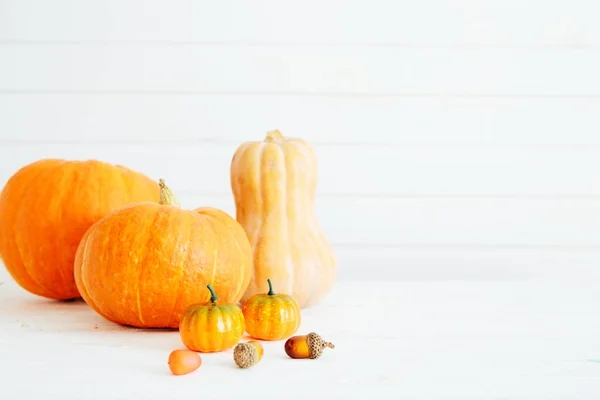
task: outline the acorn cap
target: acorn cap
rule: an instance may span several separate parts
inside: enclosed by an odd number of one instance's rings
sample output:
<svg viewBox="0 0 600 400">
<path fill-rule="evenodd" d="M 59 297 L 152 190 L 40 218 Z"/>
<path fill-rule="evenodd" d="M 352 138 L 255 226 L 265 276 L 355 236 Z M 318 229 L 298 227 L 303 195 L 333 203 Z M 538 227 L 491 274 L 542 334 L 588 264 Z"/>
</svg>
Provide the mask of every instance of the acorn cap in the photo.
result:
<svg viewBox="0 0 600 400">
<path fill-rule="evenodd" d="M 258 360 L 258 352 L 255 346 L 247 343 L 238 343 L 235 347 L 233 353 L 234 360 L 238 367 L 243 368 L 248 368 L 255 364 Z"/>
<path fill-rule="evenodd" d="M 309 358 L 314 359 L 319 358 L 322 354 L 325 347 L 334 348 L 336 347 L 332 343 L 324 341 L 316 332 L 312 332 L 307 335 L 307 342 L 309 349 Z"/>
</svg>

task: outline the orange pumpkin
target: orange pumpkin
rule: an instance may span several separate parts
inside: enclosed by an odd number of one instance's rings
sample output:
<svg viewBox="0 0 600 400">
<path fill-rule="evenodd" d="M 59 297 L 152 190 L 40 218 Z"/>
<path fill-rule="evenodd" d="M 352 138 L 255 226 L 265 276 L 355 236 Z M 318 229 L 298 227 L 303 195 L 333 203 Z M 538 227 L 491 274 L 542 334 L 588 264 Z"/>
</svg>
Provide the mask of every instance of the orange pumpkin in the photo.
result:
<svg viewBox="0 0 600 400">
<path fill-rule="evenodd" d="M 204 289 L 208 283 L 218 290 L 225 302 L 238 302 L 247 287 L 251 275 L 252 255 L 250 246 L 242 228 L 233 218 L 223 211 L 209 207 L 187 210 L 180 208 L 174 196 L 161 179 L 161 203 L 141 203 L 122 208 L 97 222 L 85 234 L 78 249 L 75 262 L 75 279 L 82 296 L 90 306 L 107 319 L 119 324 L 145 328 L 177 328 L 185 310 L 189 305 L 208 300 L 210 294 Z"/>
<path fill-rule="evenodd" d="M 267 279 L 269 287 L 269 292 L 256 294 L 251 297 L 242 304 L 242 311 L 244 315 L 247 333 L 254 338 L 266 340 L 278 340 L 290 337 L 298 330 L 301 322 L 301 313 L 297 304 L 291 296 L 284 294 L 276 294 L 273 290 L 271 280 Z"/>
<path fill-rule="evenodd" d="M 180 323 L 179 330 L 182 341 L 190 350 L 202 352 L 217 352 L 229 349 L 238 343 L 244 332 L 245 327 L 244 317 L 241 310 L 236 304 L 230 303 L 217 303 L 218 299 L 212 286 L 207 285 L 211 295 L 209 302 L 190 305 L 186 310 Z"/>
<path fill-rule="evenodd" d="M 0 255 L 6 268 L 15 281 L 24 289 L 33 294 L 52 299 L 65 300 L 80 297 L 74 278 L 73 265 L 75 254 L 81 238 L 90 226 L 112 211 L 126 205 L 144 201 L 156 202 L 159 198 L 159 184 L 142 174 L 125 167 L 95 160 L 81 161 L 71 161 L 56 159 L 43 159 L 23 167 L 8 180 L 0 196 Z"/>
<path fill-rule="evenodd" d="M 279 131 L 270 131 L 263 141 L 245 143 L 239 146 L 231 162 L 231 185 L 235 201 L 237 221 L 243 226 L 252 244 L 254 261 L 254 271 L 252 279 L 242 301 L 257 293 L 262 292 L 265 280 L 270 277 L 279 290 L 292 296 L 301 309 L 320 302 L 331 289 L 337 274 L 336 262 L 332 247 L 319 227 L 314 210 L 317 170 L 316 156 L 309 144 L 300 139 L 284 138 Z"/>
</svg>

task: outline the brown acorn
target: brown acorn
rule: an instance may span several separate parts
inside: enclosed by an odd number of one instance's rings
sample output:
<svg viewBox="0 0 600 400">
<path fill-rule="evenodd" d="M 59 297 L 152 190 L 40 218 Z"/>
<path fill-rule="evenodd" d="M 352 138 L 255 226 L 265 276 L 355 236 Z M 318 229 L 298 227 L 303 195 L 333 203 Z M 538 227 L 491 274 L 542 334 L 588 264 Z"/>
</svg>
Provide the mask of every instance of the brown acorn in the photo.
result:
<svg viewBox="0 0 600 400">
<path fill-rule="evenodd" d="M 334 349 L 335 347 L 332 343 L 324 341 L 321 336 L 314 332 L 312 332 L 306 335 L 294 336 L 286 341 L 284 346 L 286 354 L 290 357 L 296 359 L 305 359 L 303 358 L 316 359 L 322 355 L 324 349 L 327 347 Z"/>
<path fill-rule="evenodd" d="M 233 355 L 235 363 L 241 368 L 249 368 L 259 362 L 262 358 L 264 351 L 263 347 L 261 343 L 257 341 L 250 341 L 245 343 L 238 343 L 234 348 Z"/>
</svg>

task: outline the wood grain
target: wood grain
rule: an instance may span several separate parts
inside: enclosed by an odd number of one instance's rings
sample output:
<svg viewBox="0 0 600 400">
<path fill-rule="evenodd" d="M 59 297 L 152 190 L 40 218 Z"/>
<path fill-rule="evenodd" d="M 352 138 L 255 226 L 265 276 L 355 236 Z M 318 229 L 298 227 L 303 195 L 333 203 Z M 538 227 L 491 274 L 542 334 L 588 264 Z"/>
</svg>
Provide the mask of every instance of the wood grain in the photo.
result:
<svg viewBox="0 0 600 400">
<path fill-rule="evenodd" d="M 387 144 L 433 146 L 484 144 L 497 147 L 519 145 L 549 147 L 600 146 L 600 119 L 596 117 L 600 106 L 600 97 L 457 97 L 438 95 L 420 97 L 340 96 L 233 95 L 143 94 L 54 94 L 0 93 L 0 139 L 3 144 L 14 141 L 25 143 L 112 143 L 116 146 L 122 143 L 143 143 L 202 144 L 206 142 L 233 144 L 259 137 L 267 130 L 277 128 L 288 135 L 302 137 L 314 144 Z"/>
<path fill-rule="evenodd" d="M 323 195 L 371 197 L 435 197 L 552 197 L 600 197 L 600 147 L 545 147 L 477 145 L 460 146 L 380 145 L 332 145 L 314 145 L 318 159 L 319 171 L 318 193 Z M 52 144 L 42 143 L 3 143 L 0 149 L 0 182 L 4 182 L 20 167 L 39 158 L 56 157 L 71 159 L 84 159 L 93 158 L 127 165 L 156 179 L 163 177 L 177 193 L 230 194 L 230 161 L 239 143 L 163 143 L 88 144 L 84 141 L 76 144 Z M 245 134 L 245 140 L 262 140 L 265 133 Z"/>
<path fill-rule="evenodd" d="M 589 0 L 547 2 L 543 0 L 520 1 L 516 0 L 492 1 L 462 0 L 424 0 L 416 2 L 404 2 L 393 0 L 307 0 L 297 4 L 272 0 L 201 2 L 190 0 L 173 0 L 166 3 L 159 0 L 130 1 L 108 0 L 103 1 L 39 0 L 4 0 L 0 6 L 0 40 L 101 42 L 154 41 L 169 44 L 175 42 L 202 42 L 237 45 L 249 43 L 279 43 L 286 46 L 308 44 L 414 45 L 537 46 L 573 46 L 596 45 L 600 43 L 600 30 L 595 17 L 599 11 L 597 2 Z"/>
<path fill-rule="evenodd" d="M 600 325 L 597 307 L 600 299 L 597 285 L 581 282 L 347 282 L 339 283 L 321 305 L 303 311 L 300 333 L 316 332 L 336 345 L 316 361 L 290 360 L 283 351 L 283 341 L 263 342 L 265 353 L 259 364 L 246 371 L 235 367 L 230 351 L 201 355 L 204 363 L 195 373 L 181 377 L 171 376 L 167 366 L 168 353 L 183 346 L 177 332 L 138 330 L 116 326 L 96 314 L 83 302 L 62 303 L 45 301 L 26 294 L 8 283 L 0 288 L 0 357 L 11 362 L 0 362 L 0 372 L 4 378 L 1 394 L 7 398 L 60 398 L 66 400 L 114 400 L 127 398 L 170 399 L 184 398 L 194 392 L 201 392 L 204 399 L 241 398 L 257 392 L 264 400 L 279 399 L 283 393 L 291 400 L 312 398 L 316 389 L 334 399 L 401 398 L 506 400 L 576 398 L 580 400 L 597 399 L 600 387 L 597 379 Z M 25 371 L 37 384 L 24 383 Z M 84 354 L 86 368 L 72 368 L 81 364 Z M 244 384 L 230 384 L 235 379 L 244 380 Z"/>
<path fill-rule="evenodd" d="M 257 46 L 253 47 L 136 45 L 88 46 L 75 44 L 31 45 L 7 44 L 0 47 L 0 91 L 11 92 L 155 93 L 272 94 L 304 95 L 309 94 L 354 95 L 449 95 L 490 96 L 600 96 L 600 81 L 594 78 L 600 67 L 600 48 L 445 48 L 331 47 L 311 46 L 299 47 Z"/>
<path fill-rule="evenodd" d="M 164 177 L 189 206 L 212 204 L 233 212 L 229 183 L 229 164 L 236 147 L 245 140 L 260 140 L 268 129 L 281 129 L 286 135 L 303 137 L 314 144 L 319 159 L 318 216 L 341 257 L 342 277 L 360 279 L 366 266 L 383 279 L 463 279 L 594 276 L 600 238 L 600 120 L 597 115 L 600 104 L 600 26 L 596 21 L 600 6 L 593 0 L 564 2 L 524 1 L 426 0 L 414 3 L 391 0 L 309 0 L 296 4 L 274 0 L 202 2 L 186 0 L 71 1 L 7 0 L 0 2 L 0 182 L 4 182 L 21 166 L 42 157 L 95 158 L 130 166 L 155 178 Z"/>
</svg>

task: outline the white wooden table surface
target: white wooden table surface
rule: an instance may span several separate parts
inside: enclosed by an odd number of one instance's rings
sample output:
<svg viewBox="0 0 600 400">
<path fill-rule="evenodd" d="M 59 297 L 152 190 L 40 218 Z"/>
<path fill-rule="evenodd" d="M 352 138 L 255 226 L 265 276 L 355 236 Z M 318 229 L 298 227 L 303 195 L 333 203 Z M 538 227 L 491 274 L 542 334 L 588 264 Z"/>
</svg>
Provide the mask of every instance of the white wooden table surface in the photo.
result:
<svg viewBox="0 0 600 400">
<path fill-rule="evenodd" d="M 177 331 L 145 331 L 118 327 L 96 315 L 84 302 L 62 303 L 48 301 L 26 294 L 6 277 L 0 287 L 0 399 L 182 399 L 301 399 L 324 398 L 357 399 L 379 398 L 442 399 L 600 399 L 600 292 L 598 283 L 546 281 L 493 282 L 451 282 L 339 283 L 324 303 L 304 312 L 300 334 L 315 331 L 337 346 L 317 360 L 291 360 L 283 352 L 283 341 L 264 343 L 266 353 L 262 361 L 251 369 L 239 370 L 232 361 L 231 351 L 202 355 L 203 365 L 196 371 L 186 376 L 171 376 L 166 364 L 169 351 L 182 347 Z"/>
</svg>

